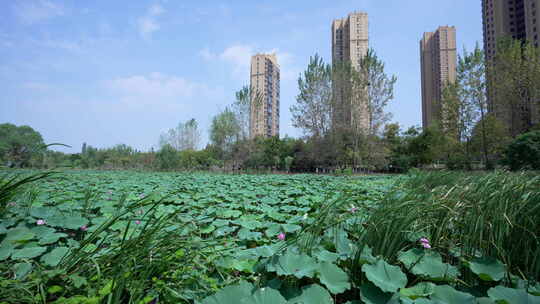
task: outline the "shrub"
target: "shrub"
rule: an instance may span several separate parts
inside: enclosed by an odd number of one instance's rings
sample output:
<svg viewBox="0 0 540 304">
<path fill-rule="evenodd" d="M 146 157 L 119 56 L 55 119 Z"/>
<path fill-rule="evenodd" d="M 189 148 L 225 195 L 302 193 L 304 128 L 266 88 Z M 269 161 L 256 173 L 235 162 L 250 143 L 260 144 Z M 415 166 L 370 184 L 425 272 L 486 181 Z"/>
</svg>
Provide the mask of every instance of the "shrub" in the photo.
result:
<svg viewBox="0 0 540 304">
<path fill-rule="evenodd" d="M 509 166 L 511 170 L 518 170 L 525 169 L 540 170 L 540 131 L 533 131 L 520 135 L 508 146 L 504 163 Z"/>
</svg>

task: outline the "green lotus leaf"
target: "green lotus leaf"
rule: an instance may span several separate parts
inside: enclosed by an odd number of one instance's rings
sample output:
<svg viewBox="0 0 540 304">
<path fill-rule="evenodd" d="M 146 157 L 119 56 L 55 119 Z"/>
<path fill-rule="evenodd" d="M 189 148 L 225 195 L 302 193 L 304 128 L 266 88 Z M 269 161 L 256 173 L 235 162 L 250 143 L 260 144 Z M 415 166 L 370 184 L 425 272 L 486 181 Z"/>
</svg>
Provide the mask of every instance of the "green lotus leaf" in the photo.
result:
<svg viewBox="0 0 540 304">
<path fill-rule="evenodd" d="M 447 304 L 476 304 L 476 298 L 470 294 L 462 292 L 456 290 L 452 287 L 448 285 L 436 285 L 434 288 L 434 292 L 431 296 L 431 299 L 437 303 L 441 302 Z"/>
<path fill-rule="evenodd" d="M 233 222 L 247 229 L 251 230 L 256 229 L 262 227 L 262 225 L 259 221 L 253 220 L 248 220 L 240 219 L 240 220 Z"/>
<path fill-rule="evenodd" d="M 269 271 L 275 271 L 279 275 L 293 275 L 298 278 L 306 277 L 313 278 L 313 277 L 318 266 L 314 258 L 308 256 L 304 254 L 298 254 L 288 251 L 286 253 L 280 256 L 274 256 L 271 262 L 267 266 Z"/>
<path fill-rule="evenodd" d="M 390 300 L 392 298 L 392 294 L 383 292 L 381 289 L 369 282 L 360 285 L 360 297 L 364 303 L 369 304 L 387 304 Z"/>
<path fill-rule="evenodd" d="M 15 249 L 15 245 L 12 243 L 8 241 L 3 241 L 0 245 L 0 261 L 7 260 L 5 259 L 9 258 L 14 251 Z"/>
<path fill-rule="evenodd" d="M 496 302 L 489 298 L 485 297 L 480 297 L 482 298 L 477 298 L 477 304 L 496 304 Z"/>
<path fill-rule="evenodd" d="M 457 278 L 459 274 L 458 268 L 446 263 L 443 263 L 442 258 L 439 253 L 415 248 L 408 251 L 401 253 L 398 258 L 413 274 L 428 278 L 437 281 L 442 281 L 453 280 Z"/>
<path fill-rule="evenodd" d="M 31 263 L 25 262 L 21 262 L 23 263 L 18 263 L 13 266 L 13 270 L 15 274 L 15 278 L 20 280 L 21 279 L 31 272 L 33 267 Z"/>
<path fill-rule="evenodd" d="M 217 228 L 213 225 L 210 225 L 206 227 L 199 230 L 199 232 L 203 234 L 207 234 L 212 232 Z"/>
<path fill-rule="evenodd" d="M 53 228 L 52 228 L 45 226 L 41 225 L 43 226 L 37 226 L 32 228 L 31 231 L 31 232 L 35 234 L 37 238 L 39 238 L 45 235 L 51 234 L 56 232 L 57 231 Z"/>
<path fill-rule="evenodd" d="M 285 232 L 290 233 L 295 232 L 301 230 L 302 227 L 298 225 L 290 224 L 285 224 L 281 225 L 282 228 Z"/>
<path fill-rule="evenodd" d="M 5 224 L 4 223 L 0 223 L 0 234 L 4 234 L 8 232 L 8 230 Z"/>
<path fill-rule="evenodd" d="M 239 239 L 244 240 L 260 240 L 262 237 L 262 233 L 258 232 L 251 232 L 249 229 L 243 228 L 239 230 L 237 235 Z"/>
<path fill-rule="evenodd" d="M 60 215 L 56 215 L 58 216 L 53 216 L 49 218 L 48 217 L 47 223 L 48 225 L 58 227 L 76 230 L 77 229 L 84 225 L 86 225 L 90 222 L 87 219 L 80 216 L 72 215 L 66 216 Z"/>
<path fill-rule="evenodd" d="M 332 263 L 326 262 L 320 263 L 318 268 L 319 278 L 322 284 L 324 284 L 330 292 L 334 294 L 338 294 L 343 292 L 351 287 L 347 273 L 346 273 L 336 265 Z"/>
<path fill-rule="evenodd" d="M 250 298 L 253 289 L 253 285 L 242 280 L 239 284 L 225 287 L 217 292 L 217 293 L 202 300 L 201 304 L 237 304 L 242 302 L 246 298 Z"/>
<path fill-rule="evenodd" d="M 540 296 L 536 296 L 529 294 L 526 290 L 522 289 L 515 289 L 509 288 L 502 286 L 496 286 L 488 290 L 488 296 L 498 304 L 540 304 Z"/>
<path fill-rule="evenodd" d="M 480 258 L 475 258 L 472 260 L 465 263 L 471 270 L 474 273 L 479 276 L 480 279 L 484 281 L 499 281 L 504 278 L 506 273 L 506 269 L 505 265 L 498 260 L 490 257 L 484 257 Z"/>
<path fill-rule="evenodd" d="M 278 224 L 274 224 L 276 223 L 272 224 L 265 230 L 265 235 L 270 238 L 276 237 L 281 231 L 281 226 Z"/>
<path fill-rule="evenodd" d="M 319 285 L 315 284 L 302 287 L 301 294 L 298 296 L 290 299 L 288 303 L 293 304 L 332 304 L 334 303 L 329 292 L 325 289 Z"/>
<path fill-rule="evenodd" d="M 536 296 L 540 296 L 540 282 L 536 282 L 536 284 L 531 284 L 528 289 L 528 292 Z"/>
<path fill-rule="evenodd" d="M 271 288 L 262 288 L 255 291 L 251 297 L 242 299 L 240 303 L 245 304 L 287 304 L 287 300 L 281 295 L 279 291 Z"/>
<path fill-rule="evenodd" d="M 49 266 L 57 266 L 65 255 L 69 252 L 69 248 L 65 247 L 57 247 L 50 252 L 42 256 L 40 260 L 45 264 Z"/>
<path fill-rule="evenodd" d="M 35 218 L 40 219 L 45 219 L 53 215 L 54 214 L 53 209 L 45 207 L 32 207 L 30 211 L 30 215 Z"/>
<path fill-rule="evenodd" d="M 19 227 L 19 228 L 10 229 L 6 236 L 4 240 L 8 241 L 17 242 L 27 241 L 33 239 L 36 235 L 27 228 L 23 227 Z"/>
<path fill-rule="evenodd" d="M 359 258 L 358 262 L 361 264 L 367 264 L 365 263 L 372 264 L 373 264 L 377 262 L 377 259 L 373 256 L 372 252 L 372 248 L 371 248 L 368 246 L 364 246 L 360 255 Z"/>
<path fill-rule="evenodd" d="M 321 250 L 316 252 L 314 255 L 319 261 L 324 262 L 332 262 L 330 263 L 337 261 L 339 257 L 339 255 L 333 252 L 331 252 L 323 249 Z"/>
<path fill-rule="evenodd" d="M 236 218 L 243 214 L 241 213 L 243 212 L 236 210 L 224 210 L 223 212 L 222 210 L 221 217 L 224 218 Z"/>
<path fill-rule="evenodd" d="M 39 244 L 41 245 L 52 244 L 57 242 L 60 238 L 65 237 L 68 235 L 64 233 L 51 233 L 41 236 L 39 239 Z"/>
<path fill-rule="evenodd" d="M 28 247 L 30 248 L 26 248 L 18 249 L 14 250 L 11 256 L 12 259 L 29 259 L 34 258 L 39 256 L 46 251 L 47 247 Z"/>
<path fill-rule="evenodd" d="M 400 289 L 400 295 L 404 297 L 407 297 L 413 300 L 420 298 L 424 298 L 434 293 L 434 290 L 435 284 L 427 282 L 422 282 L 410 288 L 404 288 Z"/>
<path fill-rule="evenodd" d="M 399 289 L 405 287 L 407 283 L 407 278 L 405 274 L 401 271 L 400 267 L 391 265 L 380 258 L 375 265 L 365 264 L 362 266 L 362 270 L 366 275 L 367 279 L 384 292 L 395 292 Z"/>
</svg>

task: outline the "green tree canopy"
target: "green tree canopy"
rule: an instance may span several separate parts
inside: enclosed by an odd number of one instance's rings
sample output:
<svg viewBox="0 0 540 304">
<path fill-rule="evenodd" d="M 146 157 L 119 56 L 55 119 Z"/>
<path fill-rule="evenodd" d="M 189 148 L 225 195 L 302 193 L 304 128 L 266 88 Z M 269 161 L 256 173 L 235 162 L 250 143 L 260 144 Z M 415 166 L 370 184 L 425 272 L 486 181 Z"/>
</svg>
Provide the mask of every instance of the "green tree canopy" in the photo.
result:
<svg viewBox="0 0 540 304">
<path fill-rule="evenodd" d="M 0 160 L 8 165 L 8 166 L 21 167 L 27 166 L 31 158 L 39 153 L 41 149 L 46 148 L 41 134 L 29 126 L 18 126 L 8 123 L 0 124 Z"/>
</svg>

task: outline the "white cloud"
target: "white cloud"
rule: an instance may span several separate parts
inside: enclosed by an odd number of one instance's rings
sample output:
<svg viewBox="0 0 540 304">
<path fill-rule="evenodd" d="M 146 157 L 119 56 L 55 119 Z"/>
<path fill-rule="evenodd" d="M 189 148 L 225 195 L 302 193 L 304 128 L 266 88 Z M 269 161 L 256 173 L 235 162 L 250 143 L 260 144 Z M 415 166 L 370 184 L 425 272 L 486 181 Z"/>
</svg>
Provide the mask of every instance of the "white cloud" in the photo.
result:
<svg viewBox="0 0 540 304">
<path fill-rule="evenodd" d="M 157 4 L 153 5 L 152 5 L 149 10 L 148 13 L 150 16 L 156 16 L 160 15 L 165 12 L 165 11 L 161 5 Z"/>
<path fill-rule="evenodd" d="M 138 26 L 139 32 L 144 39 L 149 39 L 154 32 L 158 31 L 161 27 L 157 21 L 157 17 L 164 13 L 165 9 L 159 4 L 153 4 L 148 10 L 144 16 L 138 19 Z"/>
<path fill-rule="evenodd" d="M 294 68 L 294 56 L 287 52 L 280 51 L 279 49 L 263 50 L 259 50 L 252 45 L 244 44 L 238 44 L 225 48 L 222 52 L 218 54 L 213 53 L 207 48 L 200 51 L 199 54 L 202 58 L 208 61 L 213 61 L 218 59 L 232 66 L 232 72 L 233 76 L 243 78 L 249 77 L 249 70 L 251 62 L 251 56 L 257 53 L 263 53 L 270 54 L 275 53 L 277 57 L 280 66 L 281 78 L 285 80 L 294 80 L 297 76 L 298 69 Z"/>
<path fill-rule="evenodd" d="M 22 88 L 35 91 L 48 91 L 52 89 L 53 87 L 48 84 L 44 83 L 36 82 L 27 82 L 22 84 Z"/>
<path fill-rule="evenodd" d="M 47 0 L 26 0 L 24 1 L 18 1 L 14 6 L 14 12 L 17 17 L 23 23 L 29 25 L 51 19 L 55 17 L 62 16 L 65 14 L 65 10 L 63 6 L 57 3 Z"/>
<path fill-rule="evenodd" d="M 170 108 L 183 108 L 194 102 L 186 102 L 182 105 L 182 101 L 191 101 L 195 98 L 211 99 L 221 95 L 220 89 L 212 89 L 205 84 L 194 82 L 184 78 L 155 72 L 148 75 L 137 75 L 109 80 L 105 84 L 122 102 L 128 105 L 139 106 L 162 106 Z"/>
<path fill-rule="evenodd" d="M 210 61 L 216 58 L 216 54 L 214 54 L 207 48 L 205 48 L 199 52 L 199 54 L 204 60 L 209 61 Z"/>
</svg>

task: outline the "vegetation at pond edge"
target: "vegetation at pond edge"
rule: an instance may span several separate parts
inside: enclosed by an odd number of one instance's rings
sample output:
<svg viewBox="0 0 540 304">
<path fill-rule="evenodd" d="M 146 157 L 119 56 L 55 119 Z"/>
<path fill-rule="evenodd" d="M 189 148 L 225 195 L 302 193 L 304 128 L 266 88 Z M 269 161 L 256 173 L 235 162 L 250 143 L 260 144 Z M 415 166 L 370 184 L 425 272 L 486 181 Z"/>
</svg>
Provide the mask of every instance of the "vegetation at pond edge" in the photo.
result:
<svg viewBox="0 0 540 304">
<path fill-rule="evenodd" d="M 2 209 L 0 227 L 0 303 L 360 303 L 540 303 L 540 176 L 499 172 L 477 175 L 444 172 L 426 173 L 414 171 L 399 177 L 338 177 L 299 175 L 230 175 L 78 171 L 64 172 L 4 171 L 0 186 L 0 205 Z"/>
</svg>

